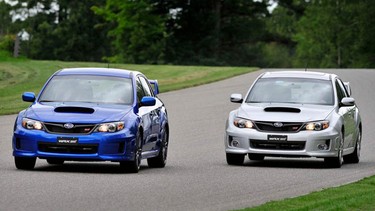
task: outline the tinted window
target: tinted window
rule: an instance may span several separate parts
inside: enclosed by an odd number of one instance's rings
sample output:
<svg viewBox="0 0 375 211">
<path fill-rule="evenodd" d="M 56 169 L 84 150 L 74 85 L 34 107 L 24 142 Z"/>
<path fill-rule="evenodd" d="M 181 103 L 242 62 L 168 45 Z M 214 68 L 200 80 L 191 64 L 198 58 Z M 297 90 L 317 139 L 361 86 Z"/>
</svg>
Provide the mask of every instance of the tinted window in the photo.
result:
<svg viewBox="0 0 375 211">
<path fill-rule="evenodd" d="M 86 102 L 93 103 L 116 104 L 133 104 L 133 91 L 131 79 L 125 78 L 85 75 L 70 75 L 68 76 L 54 76 L 49 82 L 41 94 L 39 101 L 42 102 Z"/>
<path fill-rule="evenodd" d="M 139 104 L 141 100 L 145 95 L 142 84 L 139 79 L 138 77 L 136 81 L 137 91 L 137 100 Z"/>
<path fill-rule="evenodd" d="M 346 97 L 349 97 L 349 94 L 347 88 L 344 84 L 340 79 L 337 79 L 338 82 L 340 86 L 343 90 L 345 94 Z"/>
<path fill-rule="evenodd" d="M 336 80 L 336 84 L 337 96 L 339 102 L 341 102 L 341 101 L 345 96 L 346 98 L 346 91 L 343 84 L 339 82 L 342 82 L 338 80 Z"/>
<path fill-rule="evenodd" d="M 310 79 L 298 78 L 267 78 L 263 79 L 260 79 L 255 83 L 250 92 L 246 100 L 247 103 L 288 103 L 309 104 L 332 105 L 334 104 L 333 96 L 333 92 L 332 83 L 327 80 Z"/>
<path fill-rule="evenodd" d="M 150 87 L 151 87 L 149 83 L 145 78 L 141 77 L 139 77 L 140 80 L 142 84 L 144 91 L 145 95 L 148 96 L 153 96 L 152 92 Z"/>
</svg>

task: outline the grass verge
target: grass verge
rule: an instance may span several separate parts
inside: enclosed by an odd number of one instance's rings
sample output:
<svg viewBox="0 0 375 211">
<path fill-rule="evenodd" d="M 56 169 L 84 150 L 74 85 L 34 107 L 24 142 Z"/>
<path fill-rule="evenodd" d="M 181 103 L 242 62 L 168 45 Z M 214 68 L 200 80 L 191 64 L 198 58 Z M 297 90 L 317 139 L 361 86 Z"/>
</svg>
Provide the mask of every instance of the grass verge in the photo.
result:
<svg viewBox="0 0 375 211">
<path fill-rule="evenodd" d="M 287 199 L 279 201 L 272 201 L 256 207 L 244 209 L 242 211 L 277 211 L 281 210 L 286 211 L 313 211 L 317 210 L 332 211 L 342 210 L 346 211 L 359 210 L 375 210 L 375 176 L 363 179 L 357 182 L 338 187 L 325 189 L 321 191 L 310 193 L 310 194 L 294 198 Z"/>
<path fill-rule="evenodd" d="M 108 65 L 103 63 L 81 62 L 42 61 L 22 59 L 0 59 L 0 115 L 17 113 L 28 106 L 29 104 L 22 101 L 21 96 L 23 92 L 28 91 L 38 93 L 47 79 L 55 72 L 61 68 L 78 67 L 107 67 Z M 257 68 L 243 67 L 218 67 L 196 66 L 152 65 L 111 64 L 110 68 L 119 68 L 139 71 L 143 73 L 150 79 L 157 79 L 159 82 L 160 91 L 163 92 L 201 85 L 257 70 Z"/>
</svg>

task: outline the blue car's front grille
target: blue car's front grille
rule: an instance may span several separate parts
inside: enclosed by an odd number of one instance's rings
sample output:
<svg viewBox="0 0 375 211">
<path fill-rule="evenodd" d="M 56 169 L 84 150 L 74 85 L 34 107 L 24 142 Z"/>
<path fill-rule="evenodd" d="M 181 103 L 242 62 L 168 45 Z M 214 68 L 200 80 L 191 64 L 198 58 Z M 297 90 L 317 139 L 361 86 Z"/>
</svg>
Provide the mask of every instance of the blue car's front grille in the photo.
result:
<svg viewBox="0 0 375 211">
<path fill-rule="evenodd" d="M 82 125 L 78 124 L 75 124 L 73 128 L 69 129 L 65 128 L 63 123 L 44 123 L 44 125 L 46 129 L 46 131 L 50 133 L 65 134 L 88 134 L 92 132 L 96 125 L 92 124 L 86 124 Z"/>
<path fill-rule="evenodd" d="M 98 152 L 98 144 L 72 144 L 71 145 L 63 144 L 52 143 L 44 142 L 39 142 L 38 145 L 38 150 L 42 152 L 58 153 L 62 153 L 81 154 L 94 154 Z"/>
</svg>

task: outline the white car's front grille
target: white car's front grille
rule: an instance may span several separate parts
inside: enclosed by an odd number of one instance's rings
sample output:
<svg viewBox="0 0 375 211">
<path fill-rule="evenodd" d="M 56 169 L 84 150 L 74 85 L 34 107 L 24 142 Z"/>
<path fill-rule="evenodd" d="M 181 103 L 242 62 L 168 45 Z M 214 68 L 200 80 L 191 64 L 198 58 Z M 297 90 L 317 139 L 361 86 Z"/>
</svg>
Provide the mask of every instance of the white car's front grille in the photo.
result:
<svg viewBox="0 0 375 211">
<path fill-rule="evenodd" d="M 301 128 L 303 125 L 303 123 L 297 122 L 268 122 L 256 121 L 255 123 L 256 127 L 259 131 L 270 132 L 298 132 Z"/>
<path fill-rule="evenodd" d="M 304 141 L 275 141 L 261 140 L 251 139 L 250 142 L 250 147 L 256 149 L 261 149 L 288 150 L 301 150 L 305 149 L 305 146 L 306 142 Z"/>
</svg>

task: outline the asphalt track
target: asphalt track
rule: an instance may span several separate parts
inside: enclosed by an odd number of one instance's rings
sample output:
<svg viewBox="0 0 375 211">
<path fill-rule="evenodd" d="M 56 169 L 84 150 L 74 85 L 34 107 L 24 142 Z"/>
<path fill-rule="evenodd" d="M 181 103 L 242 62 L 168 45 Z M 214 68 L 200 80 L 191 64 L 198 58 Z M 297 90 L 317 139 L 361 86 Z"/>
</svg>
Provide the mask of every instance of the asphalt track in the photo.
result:
<svg viewBox="0 0 375 211">
<path fill-rule="evenodd" d="M 361 110 L 363 125 L 362 157 L 359 164 L 346 164 L 340 169 L 324 169 L 323 160 L 314 158 L 306 159 L 267 158 L 264 162 L 245 161 L 245 165 L 240 167 L 226 165 L 223 140 L 225 123 L 228 113 L 238 105 L 229 102 L 230 93 L 240 93 L 245 94 L 250 85 L 262 71 L 276 71 L 269 69 L 248 74 L 211 84 L 177 91 L 160 94 L 168 109 L 170 121 L 170 143 L 167 167 L 163 169 L 150 169 L 144 160 L 139 174 L 125 174 L 118 172 L 118 163 L 102 162 L 89 163 L 67 162 L 62 166 L 48 165 L 45 160 L 37 160 L 36 168 L 32 171 L 17 170 L 14 165 L 11 148 L 12 129 L 15 115 L 0 116 L 0 179 L 0 210 L 167 210 L 225 210 L 255 206 L 269 201 L 298 196 L 329 187 L 337 186 L 355 181 L 375 174 L 375 145 L 372 139 L 375 135 L 375 118 L 374 111 L 375 99 L 371 93 L 375 90 L 375 70 L 338 70 L 334 69 L 322 70 L 340 75 L 343 80 L 351 82 L 354 97 Z"/>
</svg>

